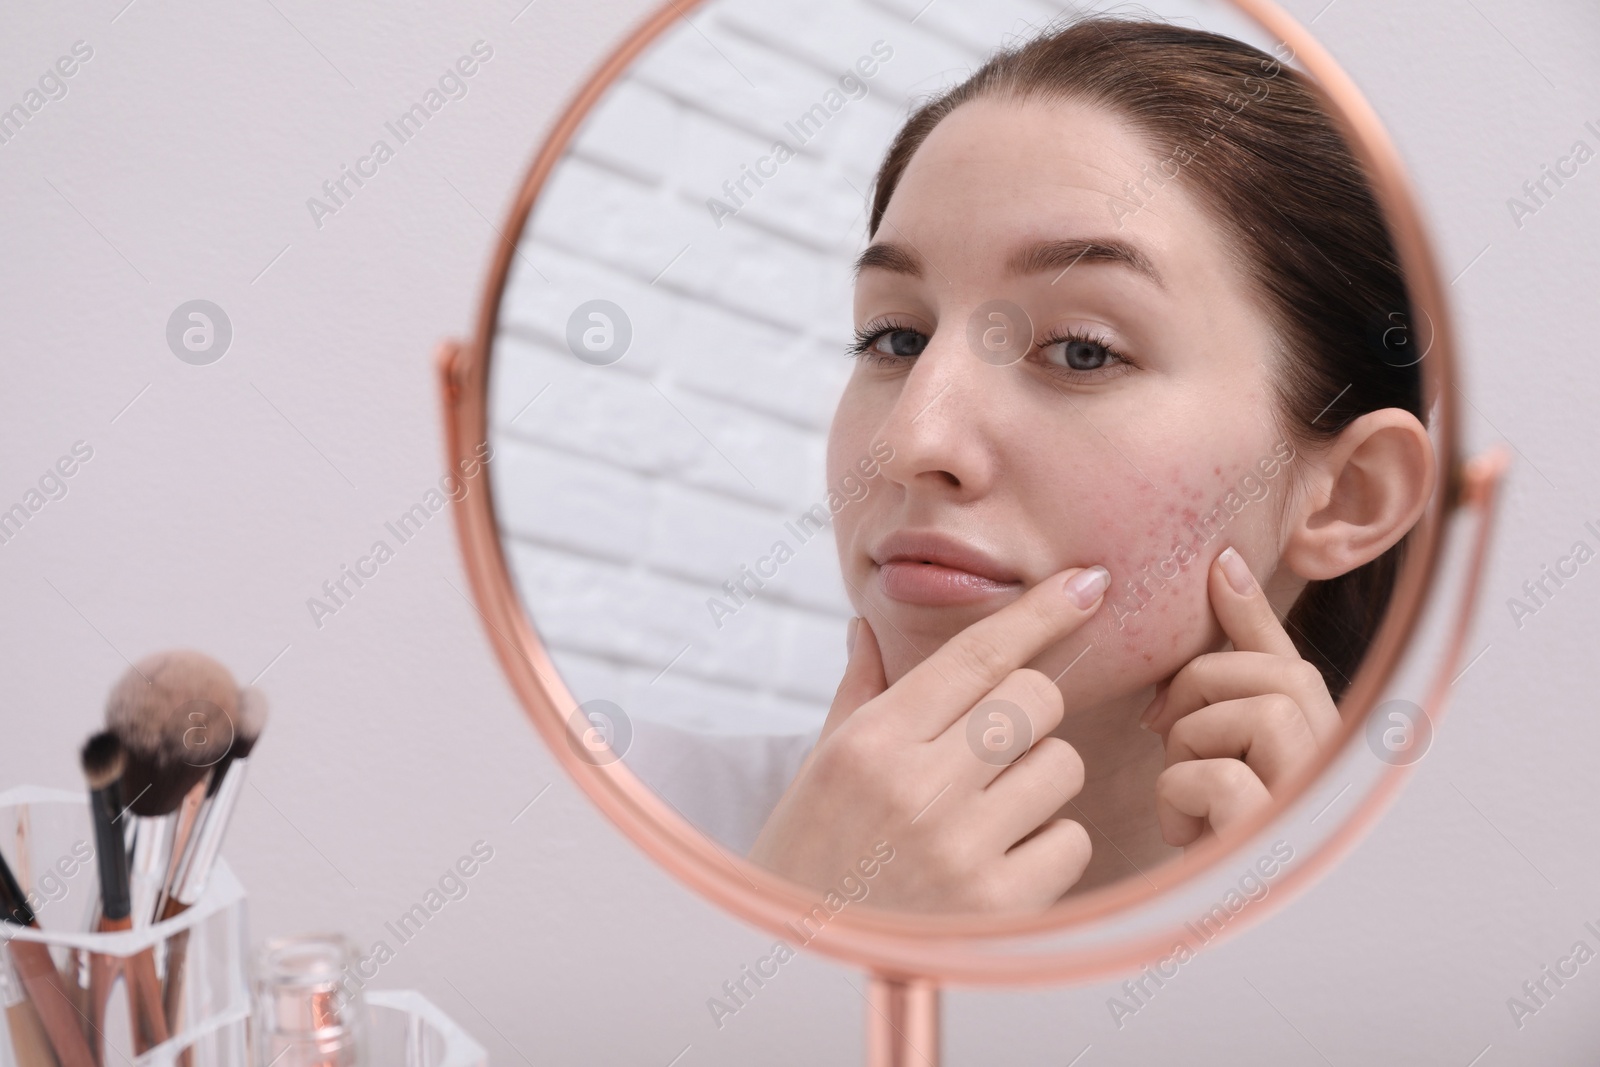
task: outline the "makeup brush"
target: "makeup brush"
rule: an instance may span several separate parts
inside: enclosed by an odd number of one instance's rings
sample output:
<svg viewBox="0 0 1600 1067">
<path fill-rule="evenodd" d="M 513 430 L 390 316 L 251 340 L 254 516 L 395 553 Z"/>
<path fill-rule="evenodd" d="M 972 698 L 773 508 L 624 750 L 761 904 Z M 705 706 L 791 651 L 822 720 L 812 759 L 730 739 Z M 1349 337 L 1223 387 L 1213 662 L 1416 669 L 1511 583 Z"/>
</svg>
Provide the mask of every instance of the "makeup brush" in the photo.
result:
<svg viewBox="0 0 1600 1067">
<path fill-rule="evenodd" d="M 27 996 L 7 1010 L 7 1020 L 21 1066 L 94 1067 L 94 1061 L 75 1008 L 46 945 L 5 935 L 10 957 Z M 0 855 L 0 920 L 9 925 L 38 928 L 37 920 L 3 855 Z M 40 1029 L 48 1043 L 41 1046 L 38 1041 Z"/>
<path fill-rule="evenodd" d="M 106 717 L 107 728 L 117 735 L 127 755 L 121 790 L 128 809 L 131 917 L 135 928 L 150 924 L 177 855 L 181 857 L 186 843 L 178 837 L 192 831 L 212 766 L 221 760 L 232 743 L 238 691 L 228 670 L 212 658 L 191 650 L 178 650 L 149 656 L 124 674 L 109 695 Z"/>
<path fill-rule="evenodd" d="M 125 834 L 116 823 L 126 817 L 122 802 L 122 781 L 126 778 L 127 754 L 119 738 L 108 730 L 92 736 L 82 749 L 81 760 L 89 790 L 101 894 L 101 915 L 95 927 L 99 933 L 131 930 L 129 870 L 125 850 Z M 97 1050 L 103 1040 L 106 1005 L 118 974 L 125 973 L 136 1048 L 141 1053 L 166 1040 L 168 1035 L 152 951 L 147 948 L 124 960 L 98 951 L 90 953 L 89 1027 L 96 1036 Z M 102 1058 L 96 1054 L 91 1062 L 98 1065 Z"/>
<path fill-rule="evenodd" d="M 125 918 L 128 913 L 128 874 L 123 830 L 116 825 L 122 815 L 121 782 L 125 765 L 125 754 L 119 739 L 109 731 L 103 731 L 90 737 L 81 750 L 80 759 L 89 791 L 91 819 L 96 842 L 95 853 L 99 878 L 102 917 Z"/>
<path fill-rule="evenodd" d="M 95 841 L 95 853 L 100 892 L 98 915 L 94 923 L 94 929 L 125 928 L 128 914 L 128 874 L 124 833 L 117 823 L 123 816 L 120 782 L 125 762 L 125 754 L 118 738 L 107 730 L 90 737 L 81 750 L 80 760 L 88 787 L 90 812 Z M 93 1062 L 99 1065 L 104 1034 L 105 1008 L 118 972 L 116 963 L 100 952 L 90 952 L 87 1024 L 94 1040 Z M 134 997 L 130 986 L 130 1004 Z"/>
<path fill-rule="evenodd" d="M 250 756 L 268 717 L 268 706 L 264 692 L 252 685 L 240 690 L 237 703 L 238 721 L 233 742 L 226 755 L 214 768 L 198 824 L 159 914 L 161 921 L 174 916 L 196 903 L 203 895 L 245 781 Z"/>
<path fill-rule="evenodd" d="M 264 726 L 268 711 L 265 693 L 249 685 L 240 691 L 238 700 L 239 720 L 233 743 L 225 757 L 214 768 L 199 824 L 190 841 L 177 877 L 163 903 L 159 917 L 160 921 L 182 913 L 202 898 L 245 780 L 250 756 Z M 188 930 L 176 931 L 168 943 L 164 1006 L 169 1027 L 176 1033 L 184 1024 L 184 996 Z M 191 1067 L 191 1050 L 185 1049 L 178 1058 L 179 1067 Z"/>
</svg>

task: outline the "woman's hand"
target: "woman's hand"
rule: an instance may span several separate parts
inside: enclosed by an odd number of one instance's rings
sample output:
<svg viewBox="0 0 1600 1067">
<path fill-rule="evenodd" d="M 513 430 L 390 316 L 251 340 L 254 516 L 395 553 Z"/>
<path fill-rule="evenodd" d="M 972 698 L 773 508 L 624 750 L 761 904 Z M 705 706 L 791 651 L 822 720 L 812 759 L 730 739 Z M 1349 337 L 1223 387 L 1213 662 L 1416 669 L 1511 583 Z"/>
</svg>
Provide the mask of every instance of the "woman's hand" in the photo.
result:
<svg viewBox="0 0 1600 1067">
<path fill-rule="evenodd" d="M 1166 767 L 1156 782 L 1158 820 L 1166 843 L 1185 847 L 1230 825 L 1269 803 L 1281 783 L 1308 764 L 1339 729 L 1340 717 L 1320 672 L 1299 654 L 1241 556 L 1229 547 L 1213 562 L 1208 579 L 1210 602 L 1234 650 L 1200 655 L 1178 671 L 1145 712 L 1144 725 L 1165 739 Z"/>
<path fill-rule="evenodd" d="M 1054 816 L 1083 785 L 1083 765 L 1072 745 L 1048 735 L 1063 717 L 1063 696 L 1048 676 L 1021 666 L 1083 624 L 1100 604 L 1108 578 L 1103 568 L 1055 574 L 951 639 L 892 686 L 887 686 L 877 638 L 864 619 L 858 622 L 848 665 L 817 744 L 778 804 L 751 851 L 751 860 L 805 885 L 828 888 L 875 856 L 881 843 L 894 851 L 869 884 L 874 903 L 921 911 L 996 911 L 1046 908 L 1079 879 L 1090 857 L 1090 839 L 1081 824 Z"/>
</svg>

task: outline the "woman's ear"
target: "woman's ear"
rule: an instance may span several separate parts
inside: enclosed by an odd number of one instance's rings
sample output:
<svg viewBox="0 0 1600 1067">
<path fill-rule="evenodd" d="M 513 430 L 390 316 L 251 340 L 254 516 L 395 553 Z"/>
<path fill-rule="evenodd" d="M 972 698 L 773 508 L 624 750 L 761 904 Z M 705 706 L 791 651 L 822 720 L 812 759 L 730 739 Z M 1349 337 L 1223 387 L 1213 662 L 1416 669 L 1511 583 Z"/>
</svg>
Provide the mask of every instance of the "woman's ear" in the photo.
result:
<svg viewBox="0 0 1600 1067">
<path fill-rule="evenodd" d="M 1434 487 L 1436 464 L 1433 446 L 1423 425 L 1414 415 L 1396 407 L 1366 413 L 1350 423 L 1329 445 L 1315 453 L 1303 452 L 1302 491 L 1286 519 L 1283 561 L 1299 577 L 1314 581 L 1332 579 L 1373 560 L 1402 539 L 1422 516 Z"/>
</svg>

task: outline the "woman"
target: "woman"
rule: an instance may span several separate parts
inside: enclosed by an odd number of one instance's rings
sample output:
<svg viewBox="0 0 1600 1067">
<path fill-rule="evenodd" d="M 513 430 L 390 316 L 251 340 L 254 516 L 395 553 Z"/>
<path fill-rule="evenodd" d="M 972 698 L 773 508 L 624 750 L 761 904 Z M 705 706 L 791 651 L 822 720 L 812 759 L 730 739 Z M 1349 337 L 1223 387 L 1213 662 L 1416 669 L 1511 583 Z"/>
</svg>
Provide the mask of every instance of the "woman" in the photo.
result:
<svg viewBox="0 0 1600 1067">
<path fill-rule="evenodd" d="M 879 170 L 855 292 L 856 364 L 829 431 L 829 480 L 886 451 L 867 495 L 835 520 L 841 566 L 854 607 L 848 668 L 818 742 L 762 830 L 751 859 L 807 885 L 829 885 L 886 842 L 895 857 L 873 879 L 875 904 L 922 910 L 1027 910 L 1146 869 L 1256 810 L 1338 730 L 1336 699 L 1355 671 L 1388 601 L 1405 535 L 1422 515 L 1436 478 L 1404 285 L 1380 212 L 1358 165 L 1306 81 L 1273 57 L 1232 39 L 1163 24 L 1093 18 L 1048 33 L 997 57 L 910 116 Z"/>
</svg>

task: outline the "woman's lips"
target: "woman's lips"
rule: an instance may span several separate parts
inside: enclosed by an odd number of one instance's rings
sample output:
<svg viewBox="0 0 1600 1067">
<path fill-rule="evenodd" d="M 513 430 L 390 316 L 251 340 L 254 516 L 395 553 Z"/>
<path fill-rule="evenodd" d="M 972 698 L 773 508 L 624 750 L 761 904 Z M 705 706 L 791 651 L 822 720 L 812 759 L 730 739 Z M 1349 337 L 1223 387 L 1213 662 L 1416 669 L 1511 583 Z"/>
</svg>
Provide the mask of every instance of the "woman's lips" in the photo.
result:
<svg viewBox="0 0 1600 1067">
<path fill-rule="evenodd" d="M 938 606 L 975 604 L 1022 591 L 1022 575 L 980 547 L 938 529 L 899 529 L 884 537 L 868 555 L 878 566 L 878 581 L 885 596 L 907 604 Z"/>
<path fill-rule="evenodd" d="M 1022 588 L 1022 582 L 1004 582 L 935 563 L 903 560 L 882 563 L 877 571 L 883 592 L 890 598 L 907 603 L 929 606 L 943 606 L 978 603 L 1003 595 L 1013 594 Z"/>
</svg>

